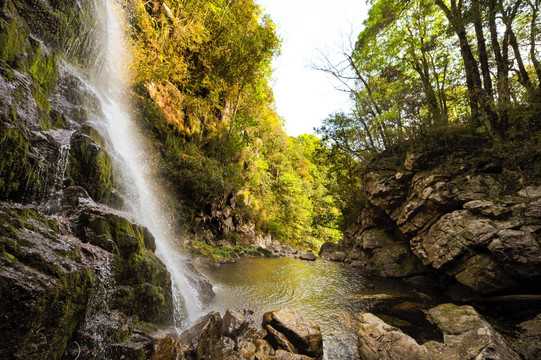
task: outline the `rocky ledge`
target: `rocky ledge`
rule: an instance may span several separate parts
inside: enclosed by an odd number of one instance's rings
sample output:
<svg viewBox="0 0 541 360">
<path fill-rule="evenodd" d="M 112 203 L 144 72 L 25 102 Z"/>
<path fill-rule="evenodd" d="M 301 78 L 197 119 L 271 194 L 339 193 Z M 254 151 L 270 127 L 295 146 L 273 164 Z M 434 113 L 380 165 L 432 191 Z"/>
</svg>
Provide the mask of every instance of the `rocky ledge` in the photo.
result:
<svg viewBox="0 0 541 360">
<path fill-rule="evenodd" d="M 474 295 L 485 295 L 497 293 L 529 292 L 538 293 L 541 274 L 541 185 L 530 182 L 529 186 L 521 185 L 520 179 L 512 182 L 504 159 L 495 157 L 478 147 L 467 151 L 451 153 L 409 153 L 401 163 L 394 163 L 395 159 L 385 158 L 373 163 L 364 179 L 365 204 L 356 223 L 349 228 L 339 244 L 326 243 L 321 249 L 320 256 L 327 259 L 347 262 L 369 275 L 389 277 L 412 277 L 425 274 L 436 274 L 447 287 L 455 283 Z"/>
<path fill-rule="evenodd" d="M 88 358 L 138 358 L 150 356 L 153 342 L 151 334 L 158 330 L 157 325 L 171 324 L 173 313 L 170 275 L 163 263 L 154 255 L 155 245 L 152 234 L 126 214 L 95 203 L 82 187 L 69 187 L 55 194 L 42 207 L 4 203 L 0 203 L 0 214 L 2 226 L 0 230 L 0 298 L 1 317 L 0 326 L 0 359 L 71 359 L 84 355 Z"/>
<path fill-rule="evenodd" d="M 519 340 L 512 340 L 500 334 L 471 306 L 459 306 L 452 304 L 442 304 L 427 311 L 427 318 L 443 333 L 443 341 L 430 341 L 420 345 L 414 339 L 397 328 L 389 325 L 374 315 L 369 313 L 358 314 L 358 324 L 359 352 L 360 358 L 365 360 L 406 359 L 433 360 L 453 360 L 476 359 L 480 360 L 497 359 L 515 360 L 524 359 L 538 359 L 541 354 L 541 315 L 532 320 L 521 324 Z"/>
<path fill-rule="evenodd" d="M 254 326 L 253 312 L 247 310 L 239 311 L 230 309 L 226 311 L 223 317 L 217 312 L 212 312 L 201 318 L 189 329 L 180 335 L 178 339 L 171 337 L 165 337 L 158 344 L 152 360 L 208 359 L 217 360 L 239 360 L 248 359 L 271 360 L 322 360 L 323 352 L 322 335 L 318 325 L 313 321 L 302 317 L 300 313 L 294 310 L 284 309 L 268 312 L 263 316 L 262 329 Z"/>
</svg>

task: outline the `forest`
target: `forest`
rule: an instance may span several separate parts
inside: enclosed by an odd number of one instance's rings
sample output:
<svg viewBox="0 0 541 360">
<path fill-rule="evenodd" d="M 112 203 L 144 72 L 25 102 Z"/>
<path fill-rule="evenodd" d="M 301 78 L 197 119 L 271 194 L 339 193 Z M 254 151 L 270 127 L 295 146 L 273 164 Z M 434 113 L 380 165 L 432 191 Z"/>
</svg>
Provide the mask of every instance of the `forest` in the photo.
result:
<svg viewBox="0 0 541 360">
<path fill-rule="evenodd" d="M 284 43 L 274 22 L 256 0 L 2 0 L 0 8 L 0 358 L 12 360 L 71 359 L 191 359 L 333 360 L 338 359 L 540 359 L 541 347 L 541 0 L 370 0 L 364 23 L 336 62 L 324 57 L 312 67 L 335 78 L 349 97 L 350 109 L 322 115 L 314 133 L 288 137 L 273 94 L 273 65 Z"/>
<path fill-rule="evenodd" d="M 353 222 L 363 204 L 362 177 L 370 161 L 385 153 L 403 153 L 410 147 L 437 147 L 471 135 L 502 153 L 518 145 L 524 154 L 514 170 L 524 173 L 529 158 L 538 153 L 540 145 L 539 118 L 541 64 L 540 60 L 539 1 L 382 1 L 371 1 L 369 14 L 351 49 L 344 49 L 342 63 L 323 63 L 319 69 L 336 77 L 350 94 L 352 110 L 328 115 L 315 135 L 288 137 L 282 129 L 283 122 L 274 108 L 272 90 L 269 85 L 272 74 L 271 62 L 281 49 L 273 22 L 253 1 L 177 1 L 169 3 L 139 3 L 133 20 L 132 35 L 135 51 L 135 89 L 158 105 L 161 119 L 150 124 L 163 154 L 162 171 L 172 184 L 183 184 L 174 191 L 186 205 L 186 216 L 190 222 L 208 205 L 233 194 L 239 195 L 238 216 L 255 224 L 258 231 L 270 233 L 274 238 L 297 247 L 315 250 L 325 241 L 338 241 L 343 230 Z M 541 176 L 541 169 L 535 168 L 526 175 L 533 178 Z M 220 237 L 235 236 L 218 231 Z"/>
</svg>

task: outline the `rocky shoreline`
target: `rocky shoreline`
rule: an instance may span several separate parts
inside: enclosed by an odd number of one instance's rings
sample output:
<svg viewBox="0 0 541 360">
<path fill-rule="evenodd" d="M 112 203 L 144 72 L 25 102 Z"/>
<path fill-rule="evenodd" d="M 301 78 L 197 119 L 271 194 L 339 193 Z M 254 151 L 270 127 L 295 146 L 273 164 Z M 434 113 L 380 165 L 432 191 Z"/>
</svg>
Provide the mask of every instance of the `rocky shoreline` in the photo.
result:
<svg viewBox="0 0 541 360">
<path fill-rule="evenodd" d="M 385 359 L 459 360 L 468 359 L 538 359 L 541 354 L 541 314 L 534 319 L 520 324 L 520 334 L 515 340 L 501 334 L 472 307 L 445 303 L 430 309 L 426 312 L 426 317 L 442 334 L 442 341 L 433 340 L 421 344 L 398 328 L 390 325 L 371 313 L 359 313 L 356 317 L 358 328 L 358 359 L 368 360 Z M 257 359 L 262 360 L 317 360 L 323 358 L 323 345 L 321 333 L 316 323 L 303 317 L 296 310 L 282 309 L 269 312 L 263 316 L 261 327 L 254 323 L 253 313 L 248 310 L 236 311 L 229 308 L 222 317 L 218 312 L 212 312 L 201 318 L 190 328 L 177 337 L 166 336 L 155 345 L 152 360 L 204 359 L 227 360 Z"/>
</svg>

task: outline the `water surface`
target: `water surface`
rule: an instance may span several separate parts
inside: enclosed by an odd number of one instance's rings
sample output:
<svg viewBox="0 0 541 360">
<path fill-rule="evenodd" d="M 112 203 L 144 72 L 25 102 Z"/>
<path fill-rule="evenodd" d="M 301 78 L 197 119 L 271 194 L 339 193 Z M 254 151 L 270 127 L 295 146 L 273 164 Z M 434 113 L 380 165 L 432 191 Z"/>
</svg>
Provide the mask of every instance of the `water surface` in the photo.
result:
<svg viewBox="0 0 541 360">
<path fill-rule="evenodd" d="M 425 340 L 437 337 L 432 328 L 424 321 L 420 308 L 427 307 L 432 301 L 429 296 L 401 280 L 362 277 L 358 270 L 338 263 L 322 261 L 310 262 L 289 258 L 244 258 L 235 263 L 202 270 L 214 286 L 216 297 L 208 309 L 219 311 L 223 314 L 228 308 L 237 309 L 250 309 L 255 311 L 254 317 L 259 323 L 264 312 L 286 307 L 299 310 L 303 316 L 315 320 L 323 331 L 325 359 L 357 359 L 357 325 L 354 319 L 356 313 L 366 311 L 374 312 L 389 322 L 394 323 L 421 340 Z"/>
</svg>

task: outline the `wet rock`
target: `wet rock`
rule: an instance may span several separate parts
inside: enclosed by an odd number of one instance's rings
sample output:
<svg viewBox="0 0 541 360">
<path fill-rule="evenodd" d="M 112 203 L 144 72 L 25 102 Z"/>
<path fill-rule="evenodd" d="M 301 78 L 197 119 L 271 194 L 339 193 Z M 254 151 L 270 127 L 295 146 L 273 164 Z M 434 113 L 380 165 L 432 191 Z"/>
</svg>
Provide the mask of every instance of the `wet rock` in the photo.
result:
<svg viewBox="0 0 541 360">
<path fill-rule="evenodd" d="M 263 319 L 263 327 L 268 329 L 269 326 L 284 335 L 300 353 L 317 359 L 322 359 L 323 351 L 322 335 L 318 325 L 312 320 L 303 318 L 297 310 L 283 309 L 274 311 L 265 313 Z"/>
<path fill-rule="evenodd" d="M 298 351 L 294 345 L 289 340 L 285 335 L 275 329 L 269 324 L 264 326 L 268 333 L 266 337 L 270 344 L 272 344 L 274 348 L 283 350 L 287 351 L 291 353 L 298 353 Z"/>
<path fill-rule="evenodd" d="M 181 347 L 181 343 L 177 340 L 176 340 L 171 337 L 167 336 L 160 341 L 157 345 L 156 349 L 151 359 L 152 360 L 185 360 L 184 353 Z"/>
<path fill-rule="evenodd" d="M 314 360 L 312 359 L 314 358 L 299 354 L 296 354 L 282 350 L 277 350 L 275 353 L 275 360 Z"/>
<path fill-rule="evenodd" d="M 221 315 L 217 312 L 211 312 L 198 320 L 192 327 L 180 335 L 179 342 L 181 343 L 186 356 L 191 359 L 200 359 L 204 356 L 210 354 L 222 335 L 222 330 L 223 328 Z"/>
<path fill-rule="evenodd" d="M 331 253 L 332 253 L 338 250 L 338 244 L 329 242 L 325 242 L 321 247 L 319 252 L 319 256 L 324 259 L 328 259 Z"/>
<path fill-rule="evenodd" d="M 308 261 L 315 261 L 317 258 L 315 254 L 311 253 L 303 253 L 300 255 L 300 259 Z"/>
<path fill-rule="evenodd" d="M 240 335 L 244 331 L 245 331 L 248 326 L 248 322 L 244 316 L 239 312 L 232 309 L 228 309 L 225 313 L 223 317 L 223 334 L 233 339 Z"/>
<path fill-rule="evenodd" d="M 515 342 L 515 347 L 520 355 L 525 359 L 530 360 L 541 359 L 541 314 L 538 314 L 534 319 L 524 322 L 519 325 L 520 333 L 519 338 Z"/>
<path fill-rule="evenodd" d="M 35 208 L 15 206 L 0 203 L 0 294 L 0 319 L 0 358 L 41 359 L 59 359 L 64 351 L 68 341 L 84 317 L 86 305 L 93 286 L 93 266 L 97 266 L 108 260 L 105 252 L 98 249 L 93 256 L 86 256 L 82 249 L 84 245 L 67 237 L 60 233 L 55 219 L 47 217 Z"/>
<path fill-rule="evenodd" d="M 75 132 L 71 139 L 70 154 L 70 160 L 66 172 L 66 177 L 70 185 L 77 185 L 83 187 L 89 193 L 93 200 L 107 204 L 110 200 L 113 189 L 114 181 L 112 170 L 112 160 L 110 156 L 104 149 L 104 141 L 97 131 L 89 127 L 84 127 Z"/>
<path fill-rule="evenodd" d="M 335 251 L 337 252 L 334 252 L 329 255 L 329 259 L 333 261 L 342 262 L 346 259 L 346 255 L 344 252 L 340 251 Z"/>
<path fill-rule="evenodd" d="M 444 343 L 432 341 L 425 344 L 433 359 L 449 360 L 470 359 L 500 359 L 519 360 L 520 356 L 507 344 L 503 337 L 470 306 L 459 306 L 452 304 L 444 304 L 428 310 L 428 318 L 444 333 Z"/>
<path fill-rule="evenodd" d="M 415 340 L 398 329 L 387 324 L 373 314 L 367 313 L 361 313 L 357 315 L 359 323 L 359 328 L 358 332 L 359 344 L 358 348 L 361 359 L 369 360 L 386 359 L 432 359 L 427 349 L 419 345 Z"/>
</svg>

